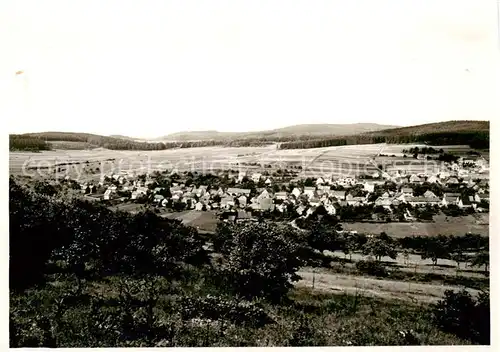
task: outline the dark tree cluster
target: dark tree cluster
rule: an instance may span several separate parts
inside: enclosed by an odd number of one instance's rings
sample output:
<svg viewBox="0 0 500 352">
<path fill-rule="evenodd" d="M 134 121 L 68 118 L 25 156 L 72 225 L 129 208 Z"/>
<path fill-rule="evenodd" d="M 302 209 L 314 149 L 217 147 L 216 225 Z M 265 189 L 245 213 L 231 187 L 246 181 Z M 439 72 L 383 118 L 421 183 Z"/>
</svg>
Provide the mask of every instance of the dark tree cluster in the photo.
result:
<svg viewBox="0 0 500 352">
<path fill-rule="evenodd" d="M 37 151 L 50 150 L 51 148 L 50 144 L 44 141 L 37 138 L 30 137 L 21 135 L 9 135 L 9 151 Z"/>
<path fill-rule="evenodd" d="M 279 145 L 279 149 L 293 149 L 316 148 L 335 146 L 363 144 L 375 144 L 382 143 L 395 144 L 426 143 L 432 145 L 468 145 L 472 148 L 479 149 L 489 149 L 489 132 L 477 131 L 479 132 L 445 132 L 427 133 L 415 135 L 391 135 L 383 134 L 377 135 L 377 131 L 370 135 L 337 136 L 329 138 L 318 137 L 308 140 L 302 140 L 283 143 Z"/>
</svg>

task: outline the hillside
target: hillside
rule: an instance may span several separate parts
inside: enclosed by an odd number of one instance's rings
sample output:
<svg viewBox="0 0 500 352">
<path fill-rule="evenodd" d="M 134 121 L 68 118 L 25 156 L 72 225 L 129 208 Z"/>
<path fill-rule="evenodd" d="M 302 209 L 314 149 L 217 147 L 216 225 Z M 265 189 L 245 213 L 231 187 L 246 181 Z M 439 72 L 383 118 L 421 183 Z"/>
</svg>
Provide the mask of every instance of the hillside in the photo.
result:
<svg viewBox="0 0 500 352">
<path fill-rule="evenodd" d="M 233 132 L 205 131 L 192 131 L 178 132 L 157 138 L 157 140 L 168 141 L 208 140 L 248 139 L 274 138 L 278 138 L 298 136 L 318 136 L 331 135 L 335 136 L 356 134 L 393 128 L 398 126 L 383 125 L 370 123 L 358 123 L 354 124 L 301 124 L 277 129 L 251 132 Z"/>
<path fill-rule="evenodd" d="M 308 140 L 298 138 L 294 141 L 287 142 L 280 144 L 280 149 L 298 149 L 348 145 L 386 143 L 393 144 L 418 143 L 425 143 L 431 145 L 468 145 L 472 148 L 481 149 L 489 149 L 489 121 L 445 121 L 447 122 L 434 123 L 405 127 L 401 127 L 348 135 L 323 137 L 313 137 Z"/>
<path fill-rule="evenodd" d="M 489 132 L 489 121 L 479 121 L 466 120 L 462 121 L 449 121 L 436 123 L 432 123 L 412 126 L 386 129 L 373 132 L 369 132 L 364 134 L 376 136 L 393 136 L 414 135 L 418 135 L 436 133 L 470 132 Z"/>
<path fill-rule="evenodd" d="M 126 140 L 133 141 L 144 141 L 143 139 L 139 138 L 132 137 L 121 135 L 111 135 L 108 137 L 114 138 Z"/>
</svg>

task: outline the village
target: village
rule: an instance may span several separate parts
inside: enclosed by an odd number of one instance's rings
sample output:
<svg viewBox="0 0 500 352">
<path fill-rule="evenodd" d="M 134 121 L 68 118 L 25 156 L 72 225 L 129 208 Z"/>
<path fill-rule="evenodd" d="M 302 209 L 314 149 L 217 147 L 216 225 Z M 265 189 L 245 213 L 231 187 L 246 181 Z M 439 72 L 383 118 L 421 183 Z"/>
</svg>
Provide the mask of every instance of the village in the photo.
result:
<svg viewBox="0 0 500 352">
<path fill-rule="evenodd" d="M 223 220 L 233 219 L 239 221 L 251 220 L 263 213 L 289 218 L 306 217 L 319 210 L 349 220 L 347 213 L 364 213 L 363 217 L 356 214 L 356 220 L 405 221 L 432 220 L 432 215 L 440 211 L 453 211 L 458 215 L 480 212 L 488 212 L 489 203 L 488 163 L 482 158 L 470 159 L 460 158 L 455 162 L 445 162 L 441 171 L 434 174 L 409 174 L 403 170 L 377 171 L 370 174 L 337 178 L 331 176 L 301 179 L 294 170 L 278 170 L 271 173 L 266 170 L 259 172 L 248 173 L 244 170 L 224 170 L 216 174 L 202 175 L 196 172 L 177 173 L 176 170 L 137 175 L 127 171 L 123 171 L 103 176 L 98 184 L 88 183 L 78 184 L 85 199 L 104 202 L 110 205 L 125 204 L 147 205 L 159 211 L 208 211 L 217 212 Z"/>
</svg>

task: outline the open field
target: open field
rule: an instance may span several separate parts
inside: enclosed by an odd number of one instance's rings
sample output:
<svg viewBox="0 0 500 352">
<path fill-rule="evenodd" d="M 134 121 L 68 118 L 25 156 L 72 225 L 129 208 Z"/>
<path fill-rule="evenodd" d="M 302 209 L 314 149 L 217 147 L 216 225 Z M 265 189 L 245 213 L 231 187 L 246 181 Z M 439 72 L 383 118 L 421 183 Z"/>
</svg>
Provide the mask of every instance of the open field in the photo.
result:
<svg viewBox="0 0 500 352">
<path fill-rule="evenodd" d="M 344 230 L 355 231 L 360 233 L 373 234 L 379 234 L 384 231 L 391 236 L 398 238 L 408 236 L 435 236 L 440 234 L 447 235 L 462 235 L 468 232 L 485 236 L 489 236 L 489 227 L 488 214 L 476 214 L 477 217 L 471 215 L 463 217 L 448 217 L 447 219 L 437 218 L 431 223 L 414 222 L 406 223 L 363 223 L 359 222 L 355 223 L 343 223 Z"/>
<path fill-rule="evenodd" d="M 458 291 L 461 287 L 436 284 L 431 284 L 389 280 L 384 280 L 366 277 L 340 274 L 333 274 L 322 272 L 317 268 L 314 273 L 310 269 L 297 272 L 302 279 L 295 284 L 299 287 L 307 287 L 312 288 L 314 279 L 314 289 L 331 293 L 346 294 L 359 294 L 365 296 L 377 298 L 394 299 L 416 302 L 435 303 L 443 298 L 445 290 L 453 290 Z M 480 291 L 468 288 L 467 290 L 474 295 Z"/>
<path fill-rule="evenodd" d="M 189 210 L 180 212 L 162 214 L 161 216 L 171 219 L 176 219 L 181 220 L 184 225 L 194 227 L 199 230 L 207 232 L 214 232 L 216 228 L 217 224 L 219 220 L 217 216 L 215 211 L 202 211 Z"/>
<path fill-rule="evenodd" d="M 99 148 L 88 150 L 54 150 L 37 153 L 23 152 L 10 152 L 10 173 L 15 174 L 26 172 L 35 174 L 34 168 L 45 174 L 54 174 L 54 166 L 59 164 L 60 174 L 87 180 L 94 179 L 102 172 L 108 173 L 121 170 L 139 173 L 151 172 L 155 170 L 168 170 L 208 172 L 224 169 L 244 170 L 261 169 L 263 165 L 272 164 L 273 169 L 297 166 L 302 166 L 301 177 L 326 175 L 343 176 L 351 176 L 376 171 L 375 166 L 369 161 L 378 154 L 395 155 L 395 157 L 378 157 L 375 164 L 386 164 L 387 170 L 404 169 L 414 172 L 435 171 L 439 168 L 438 163 L 402 157 L 401 150 L 421 145 L 416 144 L 406 145 L 370 144 L 308 149 L 278 150 L 275 145 L 260 147 L 210 147 L 175 149 L 156 151 L 118 151 Z M 463 146 L 438 146 L 446 151 L 451 151 L 465 154 L 470 148 Z M 258 163 L 256 166 L 243 166 L 242 163 Z"/>
</svg>

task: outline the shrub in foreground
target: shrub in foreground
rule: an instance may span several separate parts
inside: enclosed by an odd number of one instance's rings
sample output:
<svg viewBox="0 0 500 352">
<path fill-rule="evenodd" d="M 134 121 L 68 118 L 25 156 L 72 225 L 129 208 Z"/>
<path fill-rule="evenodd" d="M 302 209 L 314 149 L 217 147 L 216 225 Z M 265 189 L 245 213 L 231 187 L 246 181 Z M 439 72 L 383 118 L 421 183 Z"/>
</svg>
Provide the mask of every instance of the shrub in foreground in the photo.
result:
<svg viewBox="0 0 500 352">
<path fill-rule="evenodd" d="M 435 305 L 434 312 L 434 322 L 444 331 L 452 333 L 462 338 L 468 339 L 476 343 L 487 345 L 490 343 L 490 310 L 489 293 L 485 292 L 480 293 L 476 300 L 473 298 L 468 291 L 464 290 L 457 292 L 450 290 L 446 290 L 444 299 Z"/>
</svg>

